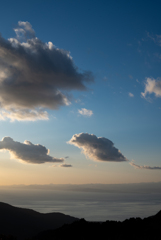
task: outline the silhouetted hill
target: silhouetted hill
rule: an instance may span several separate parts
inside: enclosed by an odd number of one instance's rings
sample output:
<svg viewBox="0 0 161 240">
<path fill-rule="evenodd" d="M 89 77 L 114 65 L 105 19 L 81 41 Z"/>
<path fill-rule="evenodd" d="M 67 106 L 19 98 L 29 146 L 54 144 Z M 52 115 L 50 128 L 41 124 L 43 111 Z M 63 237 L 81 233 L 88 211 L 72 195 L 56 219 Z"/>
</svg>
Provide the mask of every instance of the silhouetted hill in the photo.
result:
<svg viewBox="0 0 161 240">
<path fill-rule="evenodd" d="M 42 231 L 49 229 L 55 229 L 60 227 L 64 224 L 69 224 L 79 219 L 60 213 L 49 213 L 45 214 L 39 213 L 33 210 L 15 207 L 12 206 L 8 204 L 0 202 L 0 234 L 17 236 L 21 240 L 35 235 Z"/>
<path fill-rule="evenodd" d="M 102 223 L 98 222 L 89 222 L 82 219 L 75 222 L 69 225 L 65 225 L 58 229 L 45 231 L 40 233 L 36 236 L 31 239 L 34 240 L 50 240 L 65 239 L 76 240 L 74 239 L 81 240 L 97 239 L 118 240 L 160 240 L 161 238 L 160 234 L 161 226 L 161 211 L 155 215 L 151 217 L 146 218 L 142 220 L 141 218 L 131 218 L 126 220 L 122 222 L 112 221 L 107 221 Z"/>
<path fill-rule="evenodd" d="M 156 215 L 148 217 L 148 219 L 151 218 L 154 220 L 161 220 L 161 209 Z"/>
<path fill-rule="evenodd" d="M 0 203 L 0 240 L 17 240 L 10 235 L 17 236 L 21 240 L 25 239 L 32 240 L 61 240 L 65 239 L 76 240 L 97 239 L 118 240 L 160 240 L 161 220 L 161 210 L 156 215 L 148 217 L 143 219 L 139 218 L 133 218 L 127 219 L 122 222 L 113 221 L 99 222 L 90 222 L 83 219 L 78 219 L 60 213 L 56 213 L 42 214 L 32 210 L 14 207 L 10 205 L 4 203 Z"/>
</svg>

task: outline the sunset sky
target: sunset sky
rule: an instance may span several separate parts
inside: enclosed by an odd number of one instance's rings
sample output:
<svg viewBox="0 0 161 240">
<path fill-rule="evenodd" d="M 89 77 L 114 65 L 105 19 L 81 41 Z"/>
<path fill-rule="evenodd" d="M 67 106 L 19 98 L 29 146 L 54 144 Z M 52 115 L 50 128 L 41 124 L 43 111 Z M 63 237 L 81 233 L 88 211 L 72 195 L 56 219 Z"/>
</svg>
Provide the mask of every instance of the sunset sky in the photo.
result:
<svg viewBox="0 0 161 240">
<path fill-rule="evenodd" d="M 86 0 L 44 0 L 13 1 L 7 0 L 1 2 L 0 13 L 0 148 L 0 185 L 23 184 L 50 184 L 121 183 L 160 182 L 161 178 L 161 26 L 160 1 L 144 1 Z"/>
</svg>

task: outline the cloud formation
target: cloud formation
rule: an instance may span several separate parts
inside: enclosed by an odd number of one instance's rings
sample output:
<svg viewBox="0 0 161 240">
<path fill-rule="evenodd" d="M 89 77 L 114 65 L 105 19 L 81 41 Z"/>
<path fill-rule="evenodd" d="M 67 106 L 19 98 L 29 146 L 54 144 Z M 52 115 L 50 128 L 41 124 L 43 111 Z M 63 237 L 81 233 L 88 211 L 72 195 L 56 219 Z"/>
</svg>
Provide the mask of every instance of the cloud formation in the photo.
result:
<svg viewBox="0 0 161 240">
<path fill-rule="evenodd" d="M 4 137 L 0 142 L 0 150 L 8 150 L 10 153 L 12 158 L 19 160 L 21 160 L 27 163 L 39 164 L 49 162 L 64 162 L 64 159 L 62 158 L 56 158 L 49 155 L 49 149 L 46 148 L 46 147 L 39 144 L 34 145 L 34 144 L 29 141 L 25 140 L 24 143 L 17 142 L 12 139 L 13 138 L 8 137 Z"/>
<path fill-rule="evenodd" d="M 72 137 L 67 143 L 71 144 L 81 149 L 82 149 L 84 154 L 91 159 L 99 161 L 108 161 L 117 162 L 128 161 L 124 155 L 116 148 L 114 147 L 114 143 L 108 139 L 103 137 L 98 137 L 93 134 L 85 133 L 80 133 L 72 136 Z"/>
<path fill-rule="evenodd" d="M 57 109 L 61 106 L 70 104 L 69 92 L 72 90 L 86 90 L 86 86 L 85 84 L 93 81 L 92 73 L 87 71 L 81 72 L 78 69 L 75 65 L 71 56 L 70 57 L 70 52 L 55 47 L 52 42 L 44 43 L 35 36 L 35 32 L 29 22 L 18 21 L 18 27 L 14 29 L 17 38 L 11 38 L 7 40 L 0 36 L 0 96 L 1 118 L 8 118 L 12 120 L 28 120 L 49 119 L 45 109 Z"/>
<path fill-rule="evenodd" d="M 161 170 L 161 167 L 156 166 L 152 167 L 144 165 L 145 166 L 141 166 L 133 163 L 134 162 L 129 162 L 129 164 L 137 169 L 143 169 L 156 170 Z"/>
<path fill-rule="evenodd" d="M 158 79 L 156 80 L 152 78 L 147 78 L 145 84 L 145 88 L 144 92 L 141 93 L 142 97 L 146 98 L 147 94 L 153 94 L 151 93 L 155 94 L 156 97 L 161 97 L 161 80 Z"/>
<path fill-rule="evenodd" d="M 93 115 L 93 111 L 92 110 L 84 109 L 86 108 L 82 108 L 78 110 L 79 114 L 83 115 L 84 116 L 88 116 L 89 117 Z"/>
</svg>

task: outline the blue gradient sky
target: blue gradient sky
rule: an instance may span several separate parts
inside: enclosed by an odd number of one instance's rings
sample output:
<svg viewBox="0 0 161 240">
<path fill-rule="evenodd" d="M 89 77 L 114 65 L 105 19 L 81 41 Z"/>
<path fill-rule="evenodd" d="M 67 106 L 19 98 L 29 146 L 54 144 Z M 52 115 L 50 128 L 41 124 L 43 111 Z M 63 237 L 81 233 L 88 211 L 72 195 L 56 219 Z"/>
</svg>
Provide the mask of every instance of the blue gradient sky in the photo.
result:
<svg viewBox="0 0 161 240">
<path fill-rule="evenodd" d="M 10 184 L 23 184 L 74 183 L 124 183 L 161 181 L 160 169 L 161 165 L 161 89 L 161 40 L 161 33 L 160 24 L 161 20 L 160 9 L 161 5 L 160 1 L 146 1 L 146 5 L 143 1 L 86 1 L 82 0 L 38 1 L 6 1 L 1 3 L 0 14 L 0 34 L 5 39 L 16 37 L 13 28 L 17 27 L 18 21 L 28 21 L 32 26 L 37 37 L 44 43 L 51 42 L 58 48 L 69 51 L 72 58 L 79 71 L 91 71 L 94 76 L 94 83 L 86 84 L 88 89 L 85 91 L 73 90 L 67 93 L 72 96 L 70 105 L 61 107 L 57 110 L 46 109 L 49 115 L 49 120 L 27 121 L 20 121 L 16 120 L 12 122 L 8 119 L 0 120 L 0 139 L 8 136 L 21 143 L 27 140 L 35 144 L 41 144 L 50 150 L 50 155 L 59 158 L 66 158 L 65 163 L 71 164 L 73 167 L 53 167 L 51 163 L 37 164 L 22 163 L 15 159 L 11 159 L 8 152 L 0 152 L 1 185 Z M 74 134 L 87 133 L 106 138 L 112 141 L 114 145 L 127 159 L 140 167 L 136 168 L 127 162 L 95 161 L 86 157 L 79 148 L 66 143 Z M 148 77 L 152 82 L 155 78 L 156 88 L 144 96 L 140 94 L 145 92 Z M 91 116 L 83 116 L 77 111 L 84 108 L 93 112 Z M 159 169 L 152 169 L 155 165 Z M 145 165 L 149 167 L 140 168 Z M 157 96 L 156 91 L 160 92 Z"/>
</svg>

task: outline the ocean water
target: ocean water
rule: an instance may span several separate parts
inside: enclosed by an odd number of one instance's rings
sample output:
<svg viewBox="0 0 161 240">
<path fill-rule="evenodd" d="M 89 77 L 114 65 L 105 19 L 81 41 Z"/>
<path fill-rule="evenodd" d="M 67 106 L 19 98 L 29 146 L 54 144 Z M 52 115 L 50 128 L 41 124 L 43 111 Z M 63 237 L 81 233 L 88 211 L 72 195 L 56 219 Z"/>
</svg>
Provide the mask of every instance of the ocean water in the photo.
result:
<svg viewBox="0 0 161 240">
<path fill-rule="evenodd" d="M 41 185 L 19 186 L 0 187 L 0 201 L 8 203 L 14 206 L 32 209 L 42 213 L 59 212 L 76 217 L 85 219 L 88 221 L 99 221 L 114 220 L 121 221 L 133 217 L 138 217 L 143 218 L 154 215 L 161 210 L 161 183 L 150 183 L 148 184 L 105 185 L 100 184 L 82 185 Z"/>
</svg>

